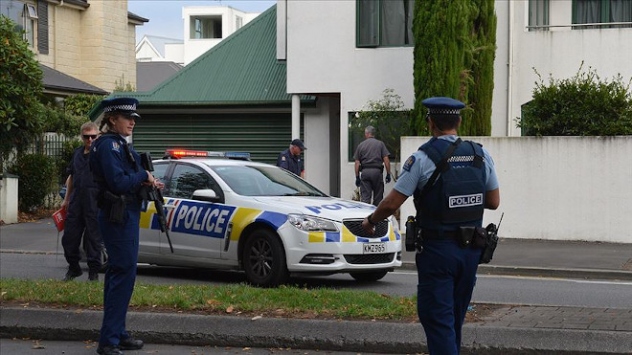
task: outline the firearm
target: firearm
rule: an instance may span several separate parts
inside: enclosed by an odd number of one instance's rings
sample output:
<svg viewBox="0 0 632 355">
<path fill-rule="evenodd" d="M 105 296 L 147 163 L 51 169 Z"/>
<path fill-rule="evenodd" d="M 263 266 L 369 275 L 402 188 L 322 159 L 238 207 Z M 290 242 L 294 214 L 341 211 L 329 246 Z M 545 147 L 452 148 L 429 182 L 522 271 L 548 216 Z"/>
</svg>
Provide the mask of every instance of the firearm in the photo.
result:
<svg viewBox="0 0 632 355">
<path fill-rule="evenodd" d="M 161 191 L 153 185 L 149 186 L 144 186 L 141 190 L 142 197 L 147 201 L 153 201 L 156 209 L 161 232 L 165 233 L 172 254 L 174 252 L 167 226 L 166 218 L 164 210 L 164 200 Z M 150 154 L 151 153 L 141 153 L 141 164 L 142 168 L 153 173 L 154 169 Z"/>
<path fill-rule="evenodd" d="M 504 215 L 502 212 L 499 222 L 497 226 L 495 224 L 491 223 L 485 228 L 487 233 L 486 245 L 485 245 L 478 264 L 485 263 L 489 263 L 492 259 L 493 255 L 498 243 L 499 238 L 498 235 L 498 231 Z"/>
</svg>

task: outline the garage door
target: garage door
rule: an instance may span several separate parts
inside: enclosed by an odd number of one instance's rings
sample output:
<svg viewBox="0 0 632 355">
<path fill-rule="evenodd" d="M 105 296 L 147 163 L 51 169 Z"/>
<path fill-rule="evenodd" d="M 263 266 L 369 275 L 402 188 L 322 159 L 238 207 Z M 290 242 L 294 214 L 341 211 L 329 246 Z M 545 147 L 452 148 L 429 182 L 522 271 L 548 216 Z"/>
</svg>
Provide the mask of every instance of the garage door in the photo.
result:
<svg viewBox="0 0 632 355">
<path fill-rule="evenodd" d="M 251 153 L 252 160 L 274 164 L 280 151 L 287 149 L 291 140 L 291 113 L 267 113 L 253 114 L 234 113 L 220 114 L 181 114 L 171 115 L 143 114 L 142 118 L 136 121 L 133 137 L 133 145 L 137 152 L 150 152 L 154 159 L 161 158 L 167 148 L 181 148 L 211 151 L 246 151 Z"/>
</svg>

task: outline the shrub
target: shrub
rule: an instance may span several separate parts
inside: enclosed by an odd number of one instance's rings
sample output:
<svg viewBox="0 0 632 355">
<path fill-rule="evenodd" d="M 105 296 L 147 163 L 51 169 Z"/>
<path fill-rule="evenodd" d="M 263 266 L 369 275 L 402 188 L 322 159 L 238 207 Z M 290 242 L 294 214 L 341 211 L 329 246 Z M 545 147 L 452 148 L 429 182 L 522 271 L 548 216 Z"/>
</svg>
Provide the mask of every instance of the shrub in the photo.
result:
<svg viewBox="0 0 632 355">
<path fill-rule="evenodd" d="M 52 193 L 57 193 L 57 175 L 54 159 L 42 154 L 27 154 L 17 158 L 13 165 L 7 170 L 11 173 L 19 176 L 18 185 L 18 206 L 20 211 L 30 212 L 44 205 L 47 197 Z"/>
<path fill-rule="evenodd" d="M 540 80 L 536 84 L 533 94 L 533 100 L 523 106 L 522 119 L 518 118 L 518 125 L 522 130 L 522 135 L 549 136 L 601 136 L 628 135 L 632 134 L 632 95 L 630 91 L 630 84 L 632 80 L 626 84 L 620 75 L 616 76 L 611 82 L 601 80 L 594 70 L 590 68 L 583 73 L 581 65 L 578 73 L 570 79 L 556 80 L 550 77 L 548 85 L 544 83 L 540 75 L 536 72 Z"/>
</svg>

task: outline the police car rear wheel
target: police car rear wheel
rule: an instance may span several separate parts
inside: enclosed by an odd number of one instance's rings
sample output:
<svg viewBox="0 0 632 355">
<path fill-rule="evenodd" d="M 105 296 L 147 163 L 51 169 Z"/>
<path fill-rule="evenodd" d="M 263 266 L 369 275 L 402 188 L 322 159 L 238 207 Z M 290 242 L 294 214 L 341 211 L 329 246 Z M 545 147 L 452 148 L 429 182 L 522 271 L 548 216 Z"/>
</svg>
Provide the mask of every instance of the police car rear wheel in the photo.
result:
<svg viewBox="0 0 632 355">
<path fill-rule="evenodd" d="M 363 273 L 350 273 L 351 276 L 356 280 L 362 282 L 374 282 L 379 280 L 386 276 L 387 272 L 389 271 L 382 270 L 380 271 L 369 272 Z"/>
<path fill-rule="evenodd" d="M 289 271 L 287 270 L 285 253 L 281 242 L 277 236 L 272 232 L 267 230 L 258 230 L 250 235 L 244 246 L 243 256 L 242 260 L 247 280 L 254 285 L 264 287 L 274 287 L 286 282 L 289 276 Z"/>
</svg>

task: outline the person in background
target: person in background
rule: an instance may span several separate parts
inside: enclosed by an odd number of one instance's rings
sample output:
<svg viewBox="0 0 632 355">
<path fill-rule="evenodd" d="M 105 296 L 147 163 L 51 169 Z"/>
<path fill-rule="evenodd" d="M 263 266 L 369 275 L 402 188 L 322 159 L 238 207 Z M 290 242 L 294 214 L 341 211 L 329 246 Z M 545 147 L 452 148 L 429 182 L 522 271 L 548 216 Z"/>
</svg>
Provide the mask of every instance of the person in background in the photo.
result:
<svg viewBox="0 0 632 355">
<path fill-rule="evenodd" d="M 89 155 L 91 145 L 98 136 L 98 126 L 92 122 L 85 122 L 80 129 L 83 145 L 74 150 L 67 172 L 69 174 L 65 184 L 66 190 L 61 207 L 67 209 L 67 214 L 62 242 L 65 257 L 69 266 L 63 281 L 70 281 L 83 274 L 79 263 L 81 259 L 80 246 L 83 238 L 88 267 L 88 281 L 98 281 L 98 273 L 101 268 L 102 239 L 97 222 L 97 205 L 96 201 L 98 190 L 89 167 Z"/>
<path fill-rule="evenodd" d="M 466 106 L 462 102 L 446 97 L 432 97 L 421 102 L 428 108 L 427 122 L 433 137 L 408 158 L 402 169 L 402 173 L 389 195 L 378 205 L 377 209 L 363 220 L 362 226 L 367 233 L 373 234 L 376 224 L 387 222 L 382 220 L 393 214 L 409 196 L 413 195 L 416 214 L 414 221 L 417 229 L 421 229 L 421 240 L 417 246 L 416 263 L 418 274 L 418 316 L 426 334 L 428 350 L 431 355 L 456 355 L 460 352 L 462 328 L 475 284 L 478 264 L 483 250 L 481 246 L 472 242 L 473 228 L 482 226 L 484 208 L 495 210 L 500 204 L 499 186 L 493 161 L 489 153 L 478 144 L 470 141 L 461 141 L 457 134 L 457 130 L 461 123 L 460 110 Z M 444 167 L 433 177 L 437 165 Z M 435 181 L 425 189 L 428 180 Z"/>
<path fill-rule="evenodd" d="M 139 247 L 139 224 L 142 200 L 138 195 L 142 185 L 161 187 L 165 186 L 156 180 L 151 173 L 141 168 L 139 155 L 129 146 L 126 140 L 132 133 L 136 120 L 141 116 L 135 111 L 139 101 L 133 98 L 114 98 L 103 100 L 101 104 L 104 113 L 100 129 L 108 128 L 92 145 L 90 156 L 90 166 L 99 189 L 98 196 L 98 222 L 108 254 L 108 266 L 104 279 L 104 296 L 103 319 L 97 353 L 103 355 L 118 355 L 123 354 L 121 350 L 137 350 L 143 347 L 143 342 L 130 336 L 126 329 L 126 317 L 135 282 Z"/>
<path fill-rule="evenodd" d="M 300 139 L 293 139 L 288 149 L 284 150 L 279 154 L 276 165 L 295 174 L 296 175 L 304 178 L 304 163 L 301 157 L 301 153 L 307 149 L 304 144 Z"/>
<path fill-rule="evenodd" d="M 389 152 L 383 142 L 375 138 L 376 129 L 372 126 L 367 126 L 364 131 L 365 135 L 365 140 L 358 145 L 353 157 L 355 161 L 355 177 L 356 175 L 355 185 L 360 188 L 360 200 L 365 203 L 372 204 L 376 206 L 382 201 L 384 190 L 384 182 L 389 183 L 391 179 Z M 383 172 L 385 167 L 386 169 L 386 176 L 383 181 Z"/>
</svg>

